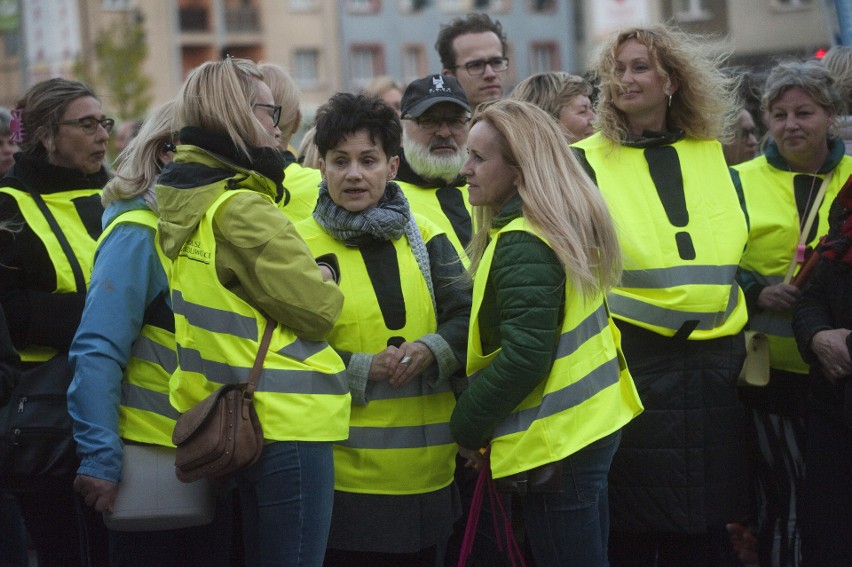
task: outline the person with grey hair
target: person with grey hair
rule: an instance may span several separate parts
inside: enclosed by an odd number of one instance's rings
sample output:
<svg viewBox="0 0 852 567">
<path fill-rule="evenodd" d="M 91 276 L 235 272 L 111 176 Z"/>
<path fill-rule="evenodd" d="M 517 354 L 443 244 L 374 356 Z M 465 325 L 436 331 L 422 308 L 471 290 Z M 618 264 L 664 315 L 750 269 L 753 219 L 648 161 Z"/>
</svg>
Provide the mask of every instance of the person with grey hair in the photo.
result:
<svg viewBox="0 0 852 567">
<path fill-rule="evenodd" d="M 395 179 L 405 194 L 413 211 L 426 217 L 445 231 L 461 259 L 467 258 L 464 249 L 470 241 L 472 233 L 470 206 L 467 201 L 467 182 L 458 174 L 466 157 L 467 124 L 470 119 L 470 107 L 460 84 L 454 77 L 435 74 L 411 82 L 404 93 L 402 101 L 403 148 L 399 153 L 400 165 Z"/>
<path fill-rule="evenodd" d="M 739 265 L 737 278 L 746 296 L 750 328 L 768 335 L 770 348 L 770 382 L 764 387 L 743 386 L 740 394 L 751 414 L 753 443 L 760 448 L 754 483 L 759 492 L 758 529 L 758 552 L 761 565 L 799 565 L 800 539 L 799 506 L 804 467 L 803 450 L 809 367 L 797 350 L 791 322 L 792 311 L 804 282 L 798 277 L 808 248 L 815 247 L 821 235 L 827 233 L 829 207 L 852 172 L 852 157 L 844 156 L 844 142 L 831 132 L 834 121 L 843 111 L 844 103 L 829 72 L 818 61 L 789 61 L 778 64 L 767 76 L 762 102 L 772 138 L 762 156 L 732 167 L 732 176 L 750 220 L 748 241 Z"/>
<path fill-rule="evenodd" d="M 561 124 L 571 143 L 584 139 L 594 133 L 593 123 L 596 117 L 590 98 L 593 91 L 591 84 L 583 77 L 560 71 L 536 74 L 524 80 L 513 89 L 510 98 L 529 102 L 543 109 Z"/>
<path fill-rule="evenodd" d="M 10 112 L 7 108 L 0 107 L 0 177 L 4 176 L 14 165 L 14 155 L 18 150 L 18 144 L 12 140 L 10 125 L 12 117 Z"/>
<path fill-rule="evenodd" d="M 823 64 L 833 76 L 840 92 L 846 103 L 848 113 L 852 104 L 852 46 L 846 45 L 837 45 L 830 48 L 822 60 Z M 844 141 L 847 155 L 852 155 L 852 114 L 838 116 L 836 127 L 840 136 Z"/>
<path fill-rule="evenodd" d="M 80 82 L 56 78 L 35 84 L 17 104 L 12 129 L 21 149 L 12 168 L 0 183 L 0 222 L 9 221 L 21 227 L 17 233 L 0 232 L 0 303 L 5 313 L 11 338 L 21 357 L 22 370 L 36 369 L 55 359 L 59 366 L 67 355 L 82 314 L 97 239 L 101 233 L 101 190 L 110 177 L 103 164 L 113 120 L 105 115 L 100 101 L 90 87 Z M 73 471 L 58 470 L 42 489 L 31 488 L 17 495 L 19 505 L 37 552 L 39 564 L 77 566 L 86 552 L 106 558 L 106 532 L 99 514 L 84 510 L 88 541 L 78 534 L 77 502 L 72 488 Z M 60 229 L 67 242 L 67 254 L 60 243 Z"/>
</svg>

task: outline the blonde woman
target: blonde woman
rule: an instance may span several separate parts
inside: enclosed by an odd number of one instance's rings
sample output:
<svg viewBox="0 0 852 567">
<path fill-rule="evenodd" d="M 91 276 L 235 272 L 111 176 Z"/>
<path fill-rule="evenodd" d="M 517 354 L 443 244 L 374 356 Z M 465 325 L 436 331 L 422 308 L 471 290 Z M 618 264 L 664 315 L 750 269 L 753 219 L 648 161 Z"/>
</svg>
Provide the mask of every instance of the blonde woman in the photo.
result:
<svg viewBox="0 0 852 567">
<path fill-rule="evenodd" d="M 401 100 L 405 89 L 401 83 L 392 77 L 384 75 L 380 75 L 372 78 L 363 88 L 362 94 L 377 97 L 394 109 L 398 117 L 401 117 Z"/>
<path fill-rule="evenodd" d="M 490 462 L 494 477 L 509 482 L 546 470 L 554 471 L 560 493 L 531 493 L 521 496 L 526 529 L 537 564 L 592 567 L 606 565 L 608 525 L 607 474 L 623 426 L 642 410 L 637 394 L 620 354 L 618 333 L 607 314 L 603 293 L 618 280 L 621 260 L 615 228 L 601 196 L 572 155 L 559 126 L 544 111 L 528 103 L 508 100 L 491 104 L 475 116 L 468 141 L 469 156 L 461 171 L 470 184 L 469 202 L 475 206 L 479 230 L 469 247 L 474 286 L 466 370 L 473 383 L 460 397 L 451 419 L 451 429 L 463 456 L 476 465 L 485 461 L 479 451 L 490 443 Z"/>
<path fill-rule="evenodd" d="M 281 150 L 284 154 L 285 165 L 284 194 L 279 204 L 280 208 L 293 223 L 309 218 L 315 207 L 319 190 L 318 186 L 322 179 L 319 170 L 299 163 L 291 150 L 290 144 L 293 136 L 301 125 L 301 112 L 299 108 L 299 92 L 295 82 L 282 66 L 272 63 L 262 63 L 258 67 L 263 75 L 264 81 L 270 88 L 275 104 L 281 107 L 281 116 L 279 124 L 281 135 L 279 141 Z"/>
<path fill-rule="evenodd" d="M 126 442 L 171 447 L 171 435 L 178 412 L 169 405 L 168 382 L 177 362 L 173 314 L 167 303 L 169 263 L 155 245 L 155 231 L 158 218 L 154 184 L 162 168 L 171 161 L 174 152 L 173 101 L 156 108 L 144 122 L 139 132 L 120 155 L 115 177 L 103 188 L 104 234 L 99 241 L 81 322 L 71 347 L 69 359 L 75 374 L 68 392 L 68 408 L 74 422 L 74 433 L 80 464 L 74 486 L 87 504 L 99 512 L 111 512 L 122 477 L 122 456 Z M 229 514 L 221 514 L 213 524 L 193 528 L 134 532 L 109 530 L 110 565 L 186 565 L 194 562 L 226 566 L 230 541 Z"/>
<path fill-rule="evenodd" d="M 621 447 L 615 457 L 609 479 L 613 531 L 610 538 L 611 565 L 717 565 L 725 524 L 739 519 L 747 506 L 743 410 L 737 398 L 736 381 L 744 356 L 742 330 L 747 318 L 745 299 L 734 278 L 747 237 L 747 225 L 718 140 L 730 139 L 739 107 L 734 82 L 720 71 L 719 62 L 707 56 L 707 43 L 666 26 L 617 31 L 602 47 L 594 68 L 602 81 L 597 109 L 599 133 L 575 144 L 616 220 L 626 265 L 620 283 L 608 296 L 609 307 L 622 333 L 625 355 L 647 411 L 624 429 Z"/>
<path fill-rule="evenodd" d="M 524 80 L 515 87 L 510 95 L 512 99 L 530 102 L 541 108 L 556 119 L 563 127 L 568 137 L 569 142 L 575 142 L 594 134 L 595 115 L 590 97 L 592 93 L 592 85 L 582 77 L 565 72 L 548 72 L 534 75 Z"/>
<path fill-rule="evenodd" d="M 277 106 L 260 70 L 249 60 L 228 58 L 199 66 L 190 75 L 178 95 L 175 116 L 181 142 L 172 163 L 161 173 L 156 189 L 160 214 L 159 241 L 166 255 L 174 261 L 170 280 L 179 365 L 170 382 L 170 401 L 180 411 L 188 410 L 222 385 L 244 382 L 253 365 L 267 324 L 275 326 L 253 401 L 266 439 L 259 461 L 235 476 L 241 503 L 246 558 L 248 565 L 320 565 L 326 547 L 333 495 L 332 442 L 347 437 L 350 396 L 342 375 L 343 363 L 324 341 L 340 313 L 343 298 L 334 281 L 326 281 L 304 242 L 276 204 L 283 196 L 284 158 L 278 148 Z"/>
</svg>

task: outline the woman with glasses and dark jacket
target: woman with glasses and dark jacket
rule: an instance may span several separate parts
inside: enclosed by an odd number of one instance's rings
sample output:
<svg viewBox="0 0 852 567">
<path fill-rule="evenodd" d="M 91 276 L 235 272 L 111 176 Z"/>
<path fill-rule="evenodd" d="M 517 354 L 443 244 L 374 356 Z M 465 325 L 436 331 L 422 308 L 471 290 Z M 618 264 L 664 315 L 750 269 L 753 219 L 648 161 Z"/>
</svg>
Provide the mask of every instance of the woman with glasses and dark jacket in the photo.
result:
<svg viewBox="0 0 852 567">
<path fill-rule="evenodd" d="M 32 86 L 13 112 L 11 131 L 21 150 L 16 156 L 16 163 L 0 183 L 0 222 L 9 222 L 20 229 L 16 233 L 0 232 L 0 303 L 5 313 L 12 341 L 20 354 L 24 370 L 36 367 L 56 357 L 66 357 L 82 314 L 96 241 L 101 232 L 101 190 L 110 177 L 103 164 L 113 120 L 105 117 L 101 104 L 94 92 L 84 83 L 62 79 L 51 79 Z M 87 551 L 80 546 L 72 485 L 73 469 L 67 475 L 51 480 L 46 488 L 19 493 L 18 500 L 41 565 L 80 565 L 82 553 L 96 563 L 106 563 L 105 531 L 100 517 L 92 512 L 87 523 L 89 544 L 98 543 Z M 69 246 L 65 250 L 52 225 L 53 218 Z"/>
</svg>

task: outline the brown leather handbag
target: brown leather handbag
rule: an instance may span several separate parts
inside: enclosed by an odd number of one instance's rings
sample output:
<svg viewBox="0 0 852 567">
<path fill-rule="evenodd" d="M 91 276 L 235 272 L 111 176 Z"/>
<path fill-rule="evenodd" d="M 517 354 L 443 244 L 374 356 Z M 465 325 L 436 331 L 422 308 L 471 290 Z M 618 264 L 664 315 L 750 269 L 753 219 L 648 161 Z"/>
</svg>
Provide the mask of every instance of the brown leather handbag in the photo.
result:
<svg viewBox="0 0 852 567">
<path fill-rule="evenodd" d="M 223 385 L 199 403 L 178 418 L 171 440 L 177 447 L 175 458 L 176 477 L 183 482 L 192 482 L 202 478 L 221 479 L 228 477 L 253 464 L 258 460 L 264 445 L 262 428 L 253 404 L 253 397 L 276 322 L 267 318 L 267 325 L 248 381 L 244 383 Z"/>
</svg>

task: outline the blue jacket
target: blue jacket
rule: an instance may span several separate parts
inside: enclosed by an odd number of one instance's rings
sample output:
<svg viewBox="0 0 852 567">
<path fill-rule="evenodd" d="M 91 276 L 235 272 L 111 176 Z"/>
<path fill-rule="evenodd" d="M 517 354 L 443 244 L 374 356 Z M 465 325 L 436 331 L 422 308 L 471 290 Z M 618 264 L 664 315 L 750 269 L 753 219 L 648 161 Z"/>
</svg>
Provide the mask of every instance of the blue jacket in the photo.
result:
<svg viewBox="0 0 852 567">
<path fill-rule="evenodd" d="M 131 348 L 142 327 L 146 309 L 159 295 L 168 291 L 167 279 L 155 249 L 155 231 L 135 224 L 125 224 L 115 228 L 97 250 L 90 284 L 80 325 L 71 346 L 69 360 L 75 375 L 68 391 L 68 410 L 74 422 L 73 432 L 81 462 L 77 473 L 116 482 L 121 480 L 122 443 L 118 435 L 118 419 L 121 385 L 124 369 L 130 356 Z M 120 215 L 129 210 L 148 208 L 145 201 L 139 197 L 131 200 L 116 201 L 109 205 L 103 216 L 104 229 Z"/>
</svg>

